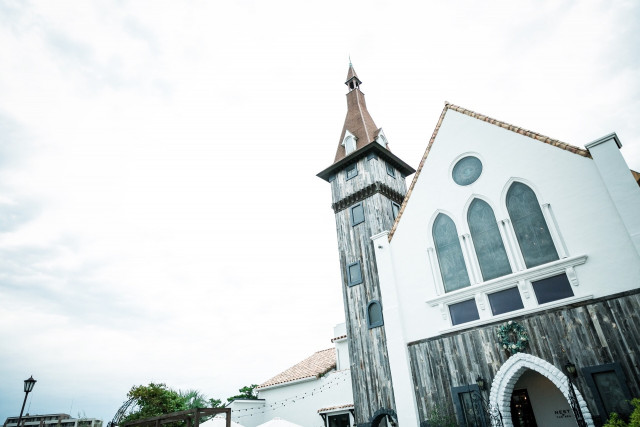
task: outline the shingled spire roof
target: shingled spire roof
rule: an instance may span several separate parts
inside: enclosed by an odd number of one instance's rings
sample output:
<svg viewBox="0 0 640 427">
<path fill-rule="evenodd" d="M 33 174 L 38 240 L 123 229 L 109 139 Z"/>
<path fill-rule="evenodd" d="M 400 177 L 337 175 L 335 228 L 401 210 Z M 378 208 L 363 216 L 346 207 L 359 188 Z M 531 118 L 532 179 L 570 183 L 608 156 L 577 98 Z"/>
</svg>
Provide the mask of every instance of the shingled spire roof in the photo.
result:
<svg viewBox="0 0 640 427">
<path fill-rule="evenodd" d="M 380 129 L 377 128 L 367 109 L 364 96 L 359 87 L 361 83 L 352 64 L 349 64 L 347 79 L 345 83 L 349 88 L 347 95 L 347 103 L 348 109 L 343 128 L 341 134 L 338 147 L 334 161 L 335 163 L 346 157 L 346 153 L 345 148 L 342 144 L 347 131 L 356 137 L 356 151 L 366 145 L 375 141 Z"/>
</svg>

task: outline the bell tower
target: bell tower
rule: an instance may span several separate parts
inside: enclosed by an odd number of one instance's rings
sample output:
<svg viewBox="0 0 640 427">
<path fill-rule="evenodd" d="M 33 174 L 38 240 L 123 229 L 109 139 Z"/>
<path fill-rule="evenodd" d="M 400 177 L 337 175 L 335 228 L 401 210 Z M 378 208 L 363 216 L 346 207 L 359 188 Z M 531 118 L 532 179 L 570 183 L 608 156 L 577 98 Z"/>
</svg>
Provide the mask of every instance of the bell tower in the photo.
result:
<svg viewBox="0 0 640 427">
<path fill-rule="evenodd" d="M 345 313 L 350 358 L 356 422 L 357 426 L 375 426 L 387 415 L 395 419 L 396 408 L 388 359 L 383 312 L 385 295 L 381 295 L 373 244 L 371 237 L 392 227 L 407 190 L 404 178 L 416 171 L 390 151 L 387 140 L 381 128 L 377 128 L 367 109 L 364 96 L 360 89 L 361 82 L 350 63 L 347 78 L 347 113 L 333 164 L 321 172 L 317 176 L 330 183 L 332 194 L 332 208 L 335 214 Z"/>
</svg>

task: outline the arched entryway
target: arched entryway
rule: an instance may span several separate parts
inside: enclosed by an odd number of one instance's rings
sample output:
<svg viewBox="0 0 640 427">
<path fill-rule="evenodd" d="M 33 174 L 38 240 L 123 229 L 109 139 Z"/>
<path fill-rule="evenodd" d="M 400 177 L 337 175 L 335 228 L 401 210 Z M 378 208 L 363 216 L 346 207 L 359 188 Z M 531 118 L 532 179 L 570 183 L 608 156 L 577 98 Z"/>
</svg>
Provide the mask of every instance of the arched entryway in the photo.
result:
<svg viewBox="0 0 640 427">
<path fill-rule="evenodd" d="M 538 427 L 548 425 L 574 427 L 576 423 L 569 401 L 569 383 L 567 378 L 560 370 L 543 359 L 527 354 L 520 353 L 510 357 L 497 373 L 492 383 L 490 395 L 490 405 L 501 412 L 504 426 L 508 427 L 521 426 L 534 426 L 531 420 L 536 420 Z M 591 415 L 580 392 L 574 387 L 575 393 L 584 418 L 588 426 L 594 426 Z"/>
</svg>

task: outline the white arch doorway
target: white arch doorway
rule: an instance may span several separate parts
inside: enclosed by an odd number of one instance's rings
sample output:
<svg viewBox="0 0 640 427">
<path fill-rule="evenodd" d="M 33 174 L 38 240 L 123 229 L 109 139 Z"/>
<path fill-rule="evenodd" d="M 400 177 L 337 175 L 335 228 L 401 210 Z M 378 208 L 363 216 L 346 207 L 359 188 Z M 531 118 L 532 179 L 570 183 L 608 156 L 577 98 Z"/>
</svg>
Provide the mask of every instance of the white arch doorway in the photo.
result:
<svg viewBox="0 0 640 427">
<path fill-rule="evenodd" d="M 513 427 L 511 406 L 512 398 L 516 385 L 521 386 L 521 376 L 525 380 L 531 380 L 530 384 L 537 383 L 539 388 L 543 382 L 549 385 L 544 408 L 539 407 L 537 417 L 543 416 L 559 418 L 554 424 L 571 425 L 576 425 L 574 416 L 572 412 L 568 414 L 564 411 L 569 407 L 569 384 L 567 378 L 559 369 L 542 359 L 528 354 L 519 353 L 510 357 L 497 373 L 492 383 L 490 395 L 490 405 L 502 413 L 504 427 Z M 595 426 L 585 401 L 579 391 L 574 387 L 575 393 L 584 418 L 588 426 Z M 559 398 L 555 403 L 548 398 L 555 392 Z M 565 418 L 562 423 L 561 417 Z"/>
</svg>

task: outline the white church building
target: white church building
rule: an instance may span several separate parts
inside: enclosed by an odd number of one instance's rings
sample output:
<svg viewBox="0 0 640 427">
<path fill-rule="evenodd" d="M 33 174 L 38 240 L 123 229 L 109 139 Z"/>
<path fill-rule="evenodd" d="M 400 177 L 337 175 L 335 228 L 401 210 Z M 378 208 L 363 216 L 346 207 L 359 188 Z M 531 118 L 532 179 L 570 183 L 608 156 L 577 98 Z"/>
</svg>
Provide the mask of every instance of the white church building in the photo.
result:
<svg viewBox="0 0 640 427">
<path fill-rule="evenodd" d="M 385 135 L 369 115 L 356 71 L 350 65 L 347 80 L 347 115 L 333 163 L 317 175 L 330 184 L 340 253 L 355 421 L 354 426 L 428 426 L 443 414 L 454 417 L 459 425 L 549 426 L 602 425 L 611 412 L 629 413 L 628 399 L 640 396 L 640 200 L 639 175 L 631 171 L 620 153 L 621 141 L 614 133 L 577 147 L 451 104 L 446 104 L 408 189 L 404 179 L 415 171 L 390 151 Z"/>
</svg>

